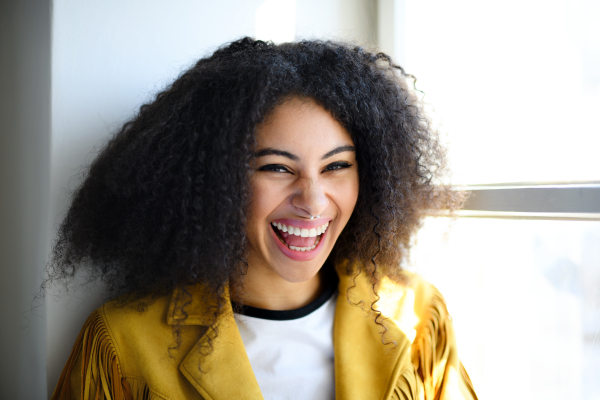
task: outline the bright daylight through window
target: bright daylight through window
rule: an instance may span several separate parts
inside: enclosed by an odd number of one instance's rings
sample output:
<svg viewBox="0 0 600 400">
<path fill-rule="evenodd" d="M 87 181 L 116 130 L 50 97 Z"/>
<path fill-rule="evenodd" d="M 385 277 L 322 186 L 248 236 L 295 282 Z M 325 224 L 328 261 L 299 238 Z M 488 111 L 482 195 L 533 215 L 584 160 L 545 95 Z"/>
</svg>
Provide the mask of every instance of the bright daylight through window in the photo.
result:
<svg viewBox="0 0 600 400">
<path fill-rule="evenodd" d="M 430 218 L 418 236 L 411 262 L 413 268 L 435 283 L 445 295 L 454 318 L 461 356 L 482 399 L 600 399 L 600 200 L 600 169 L 597 164 L 600 138 L 600 0 L 515 1 L 495 2 L 467 1 L 407 0 L 402 18 L 405 25 L 403 55 L 406 70 L 418 77 L 417 88 L 423 91 L 445 141 L 449 143 L 453 182 L 473 193 L 463 215 L 481 218 L 463 218 L 453 221 L 442 218 Z"/>
</svg>

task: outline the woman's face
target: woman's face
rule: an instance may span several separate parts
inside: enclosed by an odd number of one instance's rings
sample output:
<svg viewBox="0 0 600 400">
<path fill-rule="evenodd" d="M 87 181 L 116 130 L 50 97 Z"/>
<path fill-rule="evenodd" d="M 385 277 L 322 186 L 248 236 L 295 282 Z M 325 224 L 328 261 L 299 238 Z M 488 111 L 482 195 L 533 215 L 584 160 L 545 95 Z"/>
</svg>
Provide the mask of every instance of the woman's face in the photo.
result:
<svg viewBox="0 0 600 400">
<path fill-rule="evenodd" d="M 275 275 L 289 282 L 302 282 L 314 277 L 324 263 L 353 212 L 359 192 L 359 180 L 353 141 L 345 128 L 332 117 L 330 113 L 311 100 L 294 98 L 278 106 L 266 121 L 257 128 L 256 147 L 253 160 L 254 173 L 251 178 L 251 200 L 246 231 L 249 243 L 248 265 L 253 274 Z"/>
</svg>

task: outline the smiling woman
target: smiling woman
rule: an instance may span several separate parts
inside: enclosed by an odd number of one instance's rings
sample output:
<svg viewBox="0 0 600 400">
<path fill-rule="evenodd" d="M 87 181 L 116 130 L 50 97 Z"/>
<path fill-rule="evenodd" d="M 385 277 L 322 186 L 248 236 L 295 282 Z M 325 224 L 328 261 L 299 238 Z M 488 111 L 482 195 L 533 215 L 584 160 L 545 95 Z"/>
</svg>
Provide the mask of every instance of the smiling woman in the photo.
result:
<svg viewBox="0 0 600 400">
<path fill-rule="evenodd" d="M 442 297 L 433 286 L 400 268 L 425 210 L 456 207 L 459 201 L 450 190 L 432 185 L 443 171 L 444 154 L 409 84 L 411 78 L 385 55 L 338 43 L 313 41 L 276 45 L 246 38 L 223 47 L 188 70 L 120 130 L 92 164 L 60 228 L 49 268 L 50 281 L 70 281 L 80 269 L 104 280 L 115 299 L 96 310 L 85 323 L 54 393 L 54 399 L 91 398 L 132 399 L 435 399 L 476 398 L 469 379 L 458 358 L 452 325 Z"/>
<path fill-rule="evenodd" d="M 246 231 L 248 239 L 248 269 L 244 282 L 244 290 L 251 295 L 245 303 L 268 309 L 290 309 L 302 307 L 314 299 L 319 292 L 321 277 L 318 273 L 331 252 L 338 237 L 346 225 L 353 211 L 358 197 L 359 183 L 354 144 L 348 132 L 332 115 L 312 100 L 291 98 L 278 107 L 257 129 L 256 142 L 257 152 L 252 164 L 255 170 L 250 180 L 252 197 L 248 211 Z"/>
</svg>

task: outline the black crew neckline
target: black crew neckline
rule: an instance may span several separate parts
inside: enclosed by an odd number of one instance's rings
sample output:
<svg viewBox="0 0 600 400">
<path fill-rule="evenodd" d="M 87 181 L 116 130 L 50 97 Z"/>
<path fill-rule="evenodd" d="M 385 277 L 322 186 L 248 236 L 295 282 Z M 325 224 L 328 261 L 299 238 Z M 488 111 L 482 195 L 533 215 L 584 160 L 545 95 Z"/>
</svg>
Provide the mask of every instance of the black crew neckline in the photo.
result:
<svg viewBox="0 0 600 400">
<path fill-rule="evenodd" d="M 297 309 L 291 310 L 269 310 L 240 304 L 233 301 L 232 302 L 233 307 L 237 314 L 260 319 L 280 321 L 292 320 L 302 318 L 314 312 L 322 306 L 336 293 L 339 279 L 334 270 L 324 276 L 327 285 L 325 289 L 317 298 L 307 305 Z"/>
</svg>

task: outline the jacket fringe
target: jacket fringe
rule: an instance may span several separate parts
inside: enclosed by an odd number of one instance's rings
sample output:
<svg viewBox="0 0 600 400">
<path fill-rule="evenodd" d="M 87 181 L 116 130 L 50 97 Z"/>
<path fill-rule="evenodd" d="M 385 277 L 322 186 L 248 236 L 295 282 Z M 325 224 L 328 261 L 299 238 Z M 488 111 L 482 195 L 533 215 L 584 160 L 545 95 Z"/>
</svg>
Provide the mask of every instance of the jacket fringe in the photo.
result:
<svg viewBox="0 0 600 400">
<path fill-rule="evenodd" d="M 449 330 L 449 326 L 448 321 L 449 317 L 445 302 L 440 293 L 435 288 L 423 320 L 412 348 L 417 350 L 412 360 L 417 357 L 418 373 L 423 383 L 424 394 L 425 399 L 434 399 L 435 393 L 437 393 L 436 386 L 440 385 L 446 368 L 446 364 L 449 354 L 449 349 L 447 345 L 448 335 L 454 335 Z"/>
<path fill-rule="evenodd" d="M 409 381 L 406 377 L 410 374 L 406 371 L 400 378 L 397 385 L 401 393 L 408 393 L 410 388 L 411 396 L 399 397 L 397 398 L 421 399 L 432 400 L 440 398 L 446 398 L 446 389 L 448 385 L 452 386 L 450 374 L 459 380 L 460 391 L 465 399 L 477 400 L 471 381 L 459 360 L 456 347 L 454 329 L 443 297 L 436 288 L 431 287 L 432 292 L 429 303 L 418 328 L 418 332 L 412 347 L 412 362 L 416 369 L 414 373 L 416 382 Z M 404 388 L 410 382 L 409 389 Z"/>
<path fill-rule="evenodd" d="M 418 377 L 414 368 L 408 367 L 402 371 L 396 383 L 396 385 L 389 399 L 392 400 L 423 400 L 422 394 L 423 395 L 422 385 Z"/>
<path fill-rule="evenodd" d="M 143 381 L 136 379 L 128 379 L 122 376 L 121 370 L 116 351 L 100 312 L 96 310 L 90 316 L 84 325 L 75 343 L 72 351 L 53 394 L 51 400 L 72 400 L 76 399 L 91 400 L 149 400 L 153 398 L 147 386 Z"/>
<path fill-rule="evenodd" d="M 467 394 L 471 396 L 472 399 L 477 400 L 477 396 L 474 390 L 474 388 L 470 378 L 467 372 L 462 363 L 460 363 L 460 370 L 461 382 L 462 384 L 460 388 L 465 398 Z"/>
</svg>

